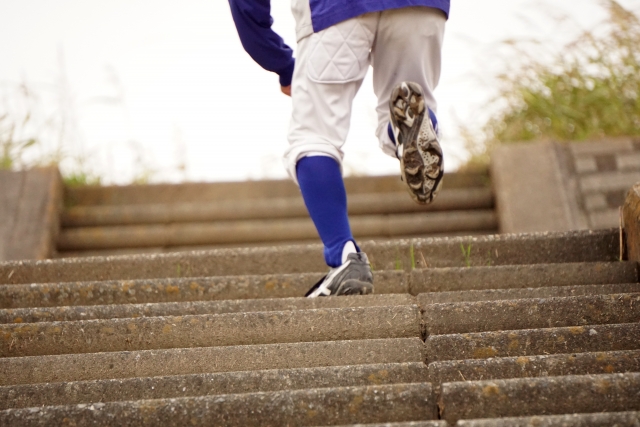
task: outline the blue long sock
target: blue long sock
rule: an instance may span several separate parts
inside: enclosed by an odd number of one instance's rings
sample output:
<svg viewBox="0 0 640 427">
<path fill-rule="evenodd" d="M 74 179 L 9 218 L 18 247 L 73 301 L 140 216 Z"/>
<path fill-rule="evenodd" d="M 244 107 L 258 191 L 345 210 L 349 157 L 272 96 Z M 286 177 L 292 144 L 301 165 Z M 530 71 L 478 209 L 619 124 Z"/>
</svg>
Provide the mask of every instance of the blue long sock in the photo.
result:
<svg viewBox="0 0 640 427">
<path fill-rule="evenodd" d="M 352 235 L 347 214 L 347 203 L 346 192 L 339 165 L 334 158 L 324 156 L 303 157 L 296 165 L 296 169 L 299 185 L 306 207 L 324 245 L 324 255 L 326 263 L 331 267 L 336 267 L 342 264 L 342 251 L 347 241 L 355 241 Z"/>
</svg>

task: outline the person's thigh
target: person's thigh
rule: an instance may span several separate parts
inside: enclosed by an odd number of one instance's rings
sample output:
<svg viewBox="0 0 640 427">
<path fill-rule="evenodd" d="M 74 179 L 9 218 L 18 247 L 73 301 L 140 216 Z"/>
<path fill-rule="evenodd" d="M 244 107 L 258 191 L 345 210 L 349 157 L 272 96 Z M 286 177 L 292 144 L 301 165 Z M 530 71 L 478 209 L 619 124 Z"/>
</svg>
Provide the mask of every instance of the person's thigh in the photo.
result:
<svg viewBox="0 0 640 427">
<path fill-rule="evenodd" d="M 395 148 L 387 135 L 387 128 L 389 121 L 389 110 L 388 103 L 393 87 L 403 81 L 414 81 L 423 87 L 425 103 L 432 111 L 437 112 L 437 105 L 433 92 L 439 82 L 441 65 L 441 51 L 446 19 L 444 13 L 437 9 L 422 7 L 413 7 L 382 11 L 377 29 L 376 38 L 372 51 L 373 79 L 374 91 L 378 99 L 377 111 L 378 125 L 376 132 L 384 152 L 395 157 Z"/>
<path fill-rule="evenodd" d="M 347 136 L 350 122 L 352 102 L 365 76 L 370 63 L 370 52 L 374 37 L 378 14 L 369 14 L 345 21 L 300 40 L 298 44 L 296 63 L 292 84 L 292 114 L 288 138 L 290 144 L 285 154 L 285 165 L 290 176 L 295 180 L 295 166 L 298 160 L 308 155 L 326 155 L 332 157 L 341 164 L 343 156 L 342 148 Z"/>
</svg>

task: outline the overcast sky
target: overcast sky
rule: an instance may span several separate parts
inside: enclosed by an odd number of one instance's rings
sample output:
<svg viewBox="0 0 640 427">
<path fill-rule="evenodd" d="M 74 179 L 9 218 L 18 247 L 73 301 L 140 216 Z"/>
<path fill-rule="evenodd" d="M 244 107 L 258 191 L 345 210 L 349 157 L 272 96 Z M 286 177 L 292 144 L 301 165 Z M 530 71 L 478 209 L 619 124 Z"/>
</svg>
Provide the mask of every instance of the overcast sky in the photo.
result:
<svg viewBox="0 0 640 427">
<path fill-rule="evenodd" d="M 186 0 L 182 2 L 162 0 L 3 0 L 0 13 L 0 82 L 5 106 L 16 96 L 10 88 L 23 81 L 45 100 L 47 110 L 63 103 L 74 129 L 67 129 L 65 148 L 72 156 L 83 152 L 85 165 L 115 184 L 129 181 L 141 168 L 131 166 L 141 160 L 145 168 L 154 171 L 154 181 L 199 180 L 238 180 L 286 177 L 280 158 L 287 145 L 286 136 L 290 111 L 290 99 L 279 93 L 278 77 L 259 68 L 241 48 L 226 0 Z M 446 29 L 441 85 L 437 90 L 447 169 L 452 171 L 465 155 L 457 133 L 457 123 L 476 123 L 482 118 L 483 106 L 492 94 L 490 79 L 503 65 L 499 40 L 532 37 L 545 41 L 550 48 L 560 46 L 581 28 L 590 28 L 604 16 L 597 0 L 558 0 L 551 2 L 524 0 L 452 0 L 451 16 Z M 369 75 L 355 101 L 351 132 L 346 146 L 345 173 L 350 174 L 397 174 L 398 162 L 380 153 L 375 136 L 375 102 Z M 295 49 L 294 25 L 287 0 L 272 0 L 275 29 Z M 638 0 L 628 0 L 621 4 L 638 8 Z M 556 18 L 570 17 L 561 25 Z M 64 76 L 67 89 L 61 89 Z M 182 163 L 186 171 L 177 169 Z"/>
</svg>

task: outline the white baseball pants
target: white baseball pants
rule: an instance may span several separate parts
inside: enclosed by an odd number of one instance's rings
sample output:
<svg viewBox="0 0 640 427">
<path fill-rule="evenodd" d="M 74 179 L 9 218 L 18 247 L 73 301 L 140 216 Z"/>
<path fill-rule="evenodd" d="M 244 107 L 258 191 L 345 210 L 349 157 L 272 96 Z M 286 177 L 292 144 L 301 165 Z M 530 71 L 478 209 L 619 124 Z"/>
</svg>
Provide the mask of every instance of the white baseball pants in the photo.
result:
<svg viewBox="0 0 640 427">
<path fill-rule="evenodd" d="M 376 132 L 381 149 L 387 154 L 395 157 L 395 146 L 388 136 L 389 111 L 388 102 L 393 87 L 402 81 L 414 81 L 422 86 L 426 105 L 436 113 L 437 105 L 433 93 L 439 81 L 441 65 L 441 50 L 446 19 L 443 11 L 424 7 L 411 7 L 366 14 L 340 23 L 324 30 L 304 37 L 298 41 L 297 56 L 292 85 L 292 115 L 288 137 L 290 146 L 286 151 L 284 159 L 288 174 L 296 181 L 296 164 L 301 158 L 311 155 L 331 156 L 341 165 L 344 153 L 341 149 L 346 139 L 349 130 L 352 102 L 368 70 L 370 64 L 373 68 L 373 79 L 374 91 L 378 99 L 377 111 L 378 121 Z"/>
</svg>

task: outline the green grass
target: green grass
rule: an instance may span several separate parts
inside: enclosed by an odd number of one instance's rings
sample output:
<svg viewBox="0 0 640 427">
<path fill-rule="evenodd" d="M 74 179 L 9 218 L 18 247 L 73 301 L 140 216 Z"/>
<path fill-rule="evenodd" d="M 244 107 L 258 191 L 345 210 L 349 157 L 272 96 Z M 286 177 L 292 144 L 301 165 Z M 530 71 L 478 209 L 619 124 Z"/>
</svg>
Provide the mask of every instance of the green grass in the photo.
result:
<svg viewBox="0 0 640 427">
<path fill-rule="evenodd" d="M 471 267 L 471 250 L 472 246 L 473 245 L 469 244 L 465 247 L 465 245 L 461 243 L 460 246 L 462 253 L 464 261 L 466 267 Z"/>
</svg>

